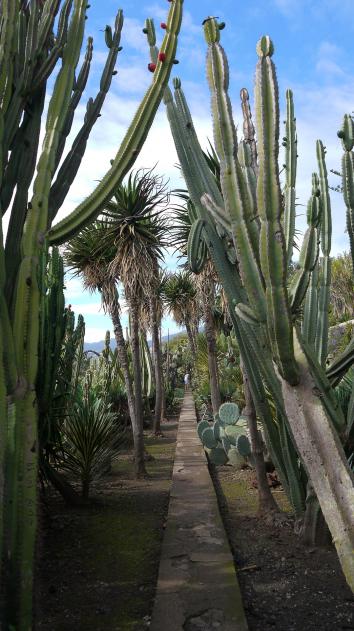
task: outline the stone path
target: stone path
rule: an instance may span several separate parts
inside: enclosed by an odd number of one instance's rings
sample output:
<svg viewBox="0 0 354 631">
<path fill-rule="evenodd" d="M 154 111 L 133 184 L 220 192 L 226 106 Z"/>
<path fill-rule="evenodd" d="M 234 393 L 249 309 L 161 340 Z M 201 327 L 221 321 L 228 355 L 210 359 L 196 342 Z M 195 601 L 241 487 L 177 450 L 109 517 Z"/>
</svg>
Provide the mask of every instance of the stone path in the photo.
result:
<svg viewBox="0 0 354 631">
<path fill-rule="evenodd" d="M 196 431 L 196 418 L 192 394 L 186 393 L 180 417 L 167 523 L 162 549 L 157 589 L 151 624 L 150 631 L 247 631 L 247 625 L 232 556 L 220 515 L 213 485 L 209 474 L 206 457 Z"/>
</svg>

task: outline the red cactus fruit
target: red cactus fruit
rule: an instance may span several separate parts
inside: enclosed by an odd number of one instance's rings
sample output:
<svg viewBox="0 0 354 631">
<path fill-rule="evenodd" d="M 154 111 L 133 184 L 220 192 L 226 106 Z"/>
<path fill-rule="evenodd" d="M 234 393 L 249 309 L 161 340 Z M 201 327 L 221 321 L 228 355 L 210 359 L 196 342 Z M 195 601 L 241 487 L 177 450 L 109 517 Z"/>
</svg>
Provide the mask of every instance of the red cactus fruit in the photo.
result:
<svg viewBox="0 0 354 631">
<path fill-rule="evenodd" d="M 149 63 L 148 66 L 148 70 L 153 73 L 154 72 L 156 68 L 156 64 L 152 63 Z"/>
<path fill-rule="evenodd" d="M 166 54 L 164 52 L 160 52 L 158 55 L 158 60 L 162 62 L 164 62 L 166 59 Z"/>
<path fill-rule="evenodd" d="M 167 24 L 163 22 L 162 21 L 160 25 L 161 27 L 161 28 L 165 30 L 166 28 L 167 30 Z"/>
</svg>

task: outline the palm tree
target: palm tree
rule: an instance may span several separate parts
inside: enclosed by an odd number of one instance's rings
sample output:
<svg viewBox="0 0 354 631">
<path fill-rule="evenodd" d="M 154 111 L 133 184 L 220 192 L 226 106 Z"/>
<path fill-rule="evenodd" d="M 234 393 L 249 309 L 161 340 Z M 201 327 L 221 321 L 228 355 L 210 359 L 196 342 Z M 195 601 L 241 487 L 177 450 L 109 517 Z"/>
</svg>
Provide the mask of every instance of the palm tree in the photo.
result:
<svg viewBox="0 0 354 631">
<path fill-rule="evenodd" d="M 155 422 L 154 429 L 159 431 L 159 425 L 161 414 L 161 403 L 162 375 L 159 339 L 155 334 L 155 326 L 159 325 L 156 315 L 156 297 L 159 262 L 163 260 L 163 250 L 166 227 L 164 215 L 169 199 L 164 180 L 150 170 L 139 170 L 135 174 L 131 173 L 127 181 L 116 190 L 114 197 L 106 206 L 103 213 L 107 221 L 108 228 L 105 240 L 108 249 L 114 249 L 114 256 L 109 266 L 110 277 L 120 279 L 124 287 L 125 296 L 129 309 L 131 324 L 131 343 L 133 362 L 136 419 L 142 428 L 143 421 L 143 407 L 141 385 L 141 365 L 139 347 L 139 315 L 144 302 L 149 299 L 154 341 L 154 357 L 157 400 L 155 408 Z"/>
<path fill-rule="evenodd" d="M 212 406 L 214 414 L 218 412 L 221 402 L 217 359 L 216 330 L 213 309 L 215 304 L 216 294 L 216 283 L 217 281 L 213 263 L 208 258 L 201 272 L 197 275 L 195 280 L 199 299 L 202 305 L 202 316 L 205 326 L 205 333 L 207 344 L 210 387 Z"/>
<path fill-rule="evenodd" d="M 150 325 L 152 337 L 152 343 L 155 371 L 155 382 L 156 390 L 154 423 L 153 430 L 155 434 L 161 433 L 161 421 L 163 420 L 165 408 L 165 398 L 163 376 L 163 366 L 160 340 L 161 324 L 163 313 L 163 293 L 165 284 L 167 277 L 166 272 L 160 268 L 156 268 L 154 274 L 154 289 L 151 293 L 149 304 L 150 308 Z"/>
<path fill-rule="evenodd" d="M 134 445 L 135 470 L 137 477 L 145 475 L 143 434 L 142 427 L 138 422 L 136 416 L 133 384 L 129 368 L 127 349 L 121 324 L 119 298 L 115 281 L 108 274 L 108 268 L 114 256 L 115 250 L 111 247 L 107 247 L 106 240 L 108 227 L 107 222 L 98 221 L 85 228 L 67 244 L 64 253 L 64 259 L 67 265 L 76 275 L 82 277 L 84 288 L 92 292 L 96 290 L 100 291 L 103 308 L 111 316 L 117 347 L 118 355 L 124 378 L 129 412 L 132 426 Z"/>
<path fill-rule="evenodd" d="M 190 273 L 187 271 L 181 271 L 169 275 L 163 289 L 164 301 L 168 311 L 172 314 L 177 324 L 181 326 L 185 326 L 192 354 L 195 360 L 196 354 L 196 339 L 197 327 L 199 316 L 199 310 L 197 300 L 197 292 Z"/>
<path fill-rule="evenodd" d="M 216 342 L 216 329 L 213 311 L 216 295 L 216 287 L 217 279 L 215 271 L 209 258 L 208 258 L 201 272 L 193 276 L 197 292 L 197 296 L 202 308 L 202 320 L 204 320 L 207 344 L 210 388 L 212 404 L 214 414 L 218 411 L 221 402 L 218 373 Z M 173 242 L 176 248 L 180 251 L 182 256 L 186 256 L 187 252 L 187 244 L 193 216 L 193 208 L 192 203 L 185 191 L 181 190 L 176 193 L 186 204 L 177 206 L 174 210 L 174 223 L 172 228 Z M 212 155 L 206 154 L 206 158 L 213 166 Z"/>
</svg>

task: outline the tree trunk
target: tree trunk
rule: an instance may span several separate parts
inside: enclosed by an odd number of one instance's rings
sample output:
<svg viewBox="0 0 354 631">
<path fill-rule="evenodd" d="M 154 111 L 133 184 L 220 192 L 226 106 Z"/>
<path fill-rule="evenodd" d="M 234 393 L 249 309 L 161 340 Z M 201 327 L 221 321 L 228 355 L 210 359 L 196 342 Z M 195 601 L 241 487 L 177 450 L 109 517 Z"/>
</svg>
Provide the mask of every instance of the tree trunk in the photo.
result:
<svg viewBox="0 0 354 631">
<path fill-rule="evenodd" d="M 207 345 L 209 374 L 210 385 L 212 406 L 214 415 L 218 412 L 221 402 L 219 383 L 217 358 L 216 339 L 214 321 L 211 308 L 206 299 L 204 302 L 204 309 L 205 331 Z"/>
<path fill-rule="evenodd" d="M 131 333 L 131 342 L 132 358 L 134 378 L 135 412 L 136 421 L 139 444 L 139 454 L 136 460 L 136 473 L 137 477 L 145 476 L 147 473 L 145 469 L 144 458 L 143 429 L 143 401 L 142 392 L 141 369 L 140 347 L 139 340 L 139 311 L 138 306 L 134 301 L 130 301 Z"/>
<path fill-rule="evenodd" d="M 268 513 L 278 511 L 278 507 L 270 490 L 268 483 L 263 453 L 262 439 L 259 430 L 258 432 L 256 411 L 249 385 L 247 373 L 245 367 L 241 360 L 241 368 L 243 376 L 243 382 L 245 401 L 246 404 L 242 414 L 247 417 L 248 426 L 250 435 L 252 452 L 257 479 L 258 488 L 259 512 L 264 513 Z"/>
<path fill-rule="evenodd" d="M 145 472 L 144 459 L 144 451 L 143 434 L 142 421 L 140 427 L 136 412 L 133 385 L 129 369 L 128 355 L 119 314 L 118 306 L 111 306 L 110 313 L 113 324 L 118 356 L 121 368 L 123 373 L 129 411 L 132 427 L 134 446 L 134 452 L 135 472 L 137 477 Z"/>
<path fill-rule="evenodd" d="M 194 361 L 196 358 L 196 353 L 197 355 L 195 341 L 190 323 L 186 321 L 185 324 L 187 334 L 193 359 Z"/>
<path fill-rule="evenodd" d="M 312 484 L 309 480 L 307 485 L 306 508 L 303 523 L 300 532 L 301 538 L 305 545 L 312 546 L 328 546 L 331 542 L 331 535 L 325 520 Z"/>
<path fill-rule="evenodd" d="M 156 296 L 152 296 L 150 302 L 151 323 L 151 327 L 153 347 L 154 375 L 155 373 L 155 409 L 153 429 L 154 433 L 157 434 L 161 432 L 161 426 L 163 402 L 163 381 L 162 360 L 159 333 L 159 325 L 157 313 L 157 305 Z"/>
<path fill-rule="evenodd" d="M 291 386 L 279 376 L 282 387 L 285 408 L 295 443 L 312 484 L 333 539 L 346 579 L 352 590 L 354 589 L 354 478 L 349 469 L 345 454 L 337 433 L 327 415 L 310 370 L 307 359 L 296 336 L 294 342 L 295 358 L 298 364 L 300 373 L 300 383 L 296 386 Z"/>
</svg>

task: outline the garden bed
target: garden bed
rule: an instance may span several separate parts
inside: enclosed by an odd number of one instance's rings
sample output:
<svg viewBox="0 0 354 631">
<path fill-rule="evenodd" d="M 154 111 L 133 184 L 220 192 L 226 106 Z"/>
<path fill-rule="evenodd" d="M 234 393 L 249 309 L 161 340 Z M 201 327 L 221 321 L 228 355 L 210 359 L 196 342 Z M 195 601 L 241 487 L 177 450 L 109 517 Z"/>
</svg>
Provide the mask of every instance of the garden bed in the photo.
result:
<svg viewBox="0 0 354 631">
<path fill-rule="evenodd" d="M 249 469 L 236 471 L 230 465 L 211 469 L 222 515 L 236 564 L 246 614 L 250 631 L 331 631 L 354 630 L 354 597 L 344 579 L 334 548 L 306 548 L 293 531 L 293 517 L 284 492 L 278 486 L 273 492 L 279 506 L 286 514 L 287 518 L 282 525 L 268 524 L 265 518 L 257 516 L 258 492 L 255 486 L 255 473 Z"/>
<path fill-rule="evenodd" d="M 167 513 L 176 439 L 177 419 L 173 418 L 163 426 L 163 437 L 146 436 L 146 450 L 154 459 L 146 463 L 150 479 L 134 480 L 131 452 L 124 453 L 113 466 L 111 474 L 92 485 L 92 501 L 87 507 L 68 508 L 54 491 L 48 491 L 46 498 L 46 506 L 42 506 L 36 584 L 36 628 L 48 631 L 104 631 L 141 631 L 147 628 L 151 615 L 158 572 L 161 545 Z"/>
</svg>

